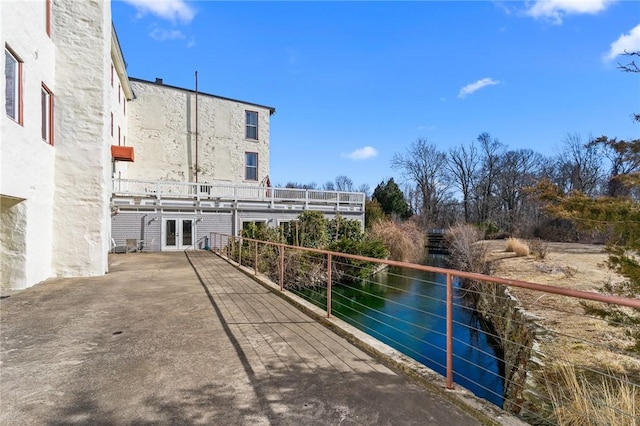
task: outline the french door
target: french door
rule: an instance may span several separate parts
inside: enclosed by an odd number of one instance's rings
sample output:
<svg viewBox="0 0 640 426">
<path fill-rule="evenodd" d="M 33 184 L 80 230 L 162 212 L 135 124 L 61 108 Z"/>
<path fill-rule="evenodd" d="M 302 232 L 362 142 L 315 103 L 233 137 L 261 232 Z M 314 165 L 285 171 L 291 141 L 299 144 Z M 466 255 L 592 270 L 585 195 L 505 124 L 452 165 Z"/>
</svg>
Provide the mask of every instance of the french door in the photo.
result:
<svg viewBox="0 0 640 426">
<path fill-rule="evenodd" d="M 162 234 L 162 251 L 179 250 L 183 250 L 194 244 L 194 223 L 193 219 L 169 218 L 163 219 Z"/>
</svg>

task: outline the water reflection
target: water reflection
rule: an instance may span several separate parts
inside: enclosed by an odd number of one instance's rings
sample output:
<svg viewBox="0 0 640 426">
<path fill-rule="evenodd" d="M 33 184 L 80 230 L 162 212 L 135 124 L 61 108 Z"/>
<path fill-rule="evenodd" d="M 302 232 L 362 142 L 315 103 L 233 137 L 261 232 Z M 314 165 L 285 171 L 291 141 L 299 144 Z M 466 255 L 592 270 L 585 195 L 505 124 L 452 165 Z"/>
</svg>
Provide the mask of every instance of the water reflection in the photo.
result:
<svg viewBox="0 0 640 426">
<path fill-rule="evenodd" d="M 374 276 L 370 281 L 350 286 L 334 286 L 332 297 L 332 314 L 444 375 L 446 371 L 446 276 L 401 268 L 390 268 Z M 463 300 L 457 298 L 454 302 L 454 382 L 463 386 L 482 398 L 486 399 L 499 406 L 503 403 L 503 383 L 504 369 L 501 352 L 490 336 L 485 333 L 472 309 L 466 307 Z M 304 291 L 304 297 L 313 299 L 326 309 L 326 288 L 321 291 Z M 430 259 L 432 264 L 438 259 Z"/>
</svg>

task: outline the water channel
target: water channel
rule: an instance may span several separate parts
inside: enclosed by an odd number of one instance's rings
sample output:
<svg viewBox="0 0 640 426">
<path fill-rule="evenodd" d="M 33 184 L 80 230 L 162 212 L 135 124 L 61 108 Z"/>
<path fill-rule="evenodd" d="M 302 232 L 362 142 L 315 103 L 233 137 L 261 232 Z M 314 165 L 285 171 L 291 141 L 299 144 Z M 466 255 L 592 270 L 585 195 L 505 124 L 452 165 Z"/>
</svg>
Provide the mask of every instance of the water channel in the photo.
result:
<svg viewBox="0 0 640 426">
<path fill-rule="evenodd" d="M 445 376 L 446 349 L 446 279 L 445 275 L 392 267 L 359 284 L 347 286 L 334 286 L 332 297 L 332 314 Z M 504 372 L 501 352 L 493 337 L 483 329 L 476 315 L 460 298 L 454 299 L 454 382 L 470 390 L 477 396 L 485 399 L 501 407 L 503 402 Z M 302 291 L 301 295 L 326 309 L 326 288 Z M 442 259 L 430 257 L 426 263 L 436 266 L 442 266 Z"/>
</svg>

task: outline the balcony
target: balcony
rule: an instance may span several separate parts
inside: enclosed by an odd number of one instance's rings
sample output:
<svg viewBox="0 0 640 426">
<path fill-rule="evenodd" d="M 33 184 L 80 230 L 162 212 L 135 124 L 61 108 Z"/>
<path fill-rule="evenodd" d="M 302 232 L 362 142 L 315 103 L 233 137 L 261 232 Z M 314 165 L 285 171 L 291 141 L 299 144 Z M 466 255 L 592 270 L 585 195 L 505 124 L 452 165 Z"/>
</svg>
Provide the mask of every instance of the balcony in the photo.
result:
<svg viewBox="0 0 640 426">
<path fill-rule="evenodd" d="M 208 209 L 233 209 L 250 208 L 280 210 L 310 210 L 342 212 L 365 213 L 365 194 L 356 192 L 327 191 L 268 187 L 258 185 L 236 184 L 227 182 L 205 183 L 136 180 L 112 178 L 112 203 L 116 206 L 139 206 L 156 207 L 160 206 L 189 207 Z"/>
</svg>

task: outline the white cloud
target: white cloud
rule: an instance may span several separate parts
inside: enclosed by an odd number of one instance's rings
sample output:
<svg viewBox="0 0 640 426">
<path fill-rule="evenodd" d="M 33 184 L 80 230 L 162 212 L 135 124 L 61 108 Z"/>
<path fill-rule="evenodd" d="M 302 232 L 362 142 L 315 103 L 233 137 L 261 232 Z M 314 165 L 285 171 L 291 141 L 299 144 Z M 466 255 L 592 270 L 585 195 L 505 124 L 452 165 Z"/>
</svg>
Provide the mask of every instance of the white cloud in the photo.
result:
<svg viewBox="0 0 640 426">
<path fill-rule="evenodd" d="M 155 40 L 159 41 L 176 40 L 185 39 L 186 37 L 181 31 L 177 30 L 166 30 L 157 27 L 150 31 L 149 36 Z"/>
<path fill-rule="evenodd" d="M 188 23 L 195 17 L 196 11 L 183 0 L 123 0 L 132 5 L 137 9 L 139 17 L 143 16 L 148 13 L 155 15 L 160 18 L 176 22 Z"/>
<path fill-rule="evenodd" d="M 473 93 L 487 86 L 496 85 L 500 83 L 500 81 L 489 78 L 485 78 L 469 84 L 463 87 L 458 94 L 458 98 L 462 99 L 468 95 Z"/>
<path fill-rule="evenodd" d="M 615 41 L 611 43 L 609 51 L 604 55 L 603 59 L 606 61 L 611 61 L 617 56 L 626 52 L 640 51 L 640 23 L 637 26 L 630 30 L 627 34 L 623 34 Z"/>
<path fill-rule="evenodd" d="M 340 155 L 343 157 L 345 157 L 355 161 L 364 160 L 375 157 L 378 153 L 376 149 L 370 146 L 365 146 L 365 147 L 357 149 L 350 153 L 346 154 L 344 153 Z"/>
<path fill-rule="evenodd" d="M 525 13 L 531 17 L 547 19 L 556 24 L 561 24 L 564 16 L 572 14 L 596 14 L 602 12 L 617 0 L 535 0 L 527 9 Z"/>
</svg>

